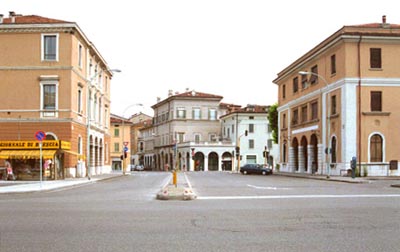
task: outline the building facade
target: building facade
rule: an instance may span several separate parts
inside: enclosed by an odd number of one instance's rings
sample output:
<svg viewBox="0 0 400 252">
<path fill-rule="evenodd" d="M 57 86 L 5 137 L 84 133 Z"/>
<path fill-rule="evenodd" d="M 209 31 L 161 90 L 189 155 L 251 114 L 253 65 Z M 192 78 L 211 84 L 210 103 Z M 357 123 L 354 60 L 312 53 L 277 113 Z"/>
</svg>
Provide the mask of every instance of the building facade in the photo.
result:
<svg viewBox="0 0 400 252">
<path fill-rule="evenodd" d="M 250 163 L 255 164 L 268 164 L 274 168 L 275 159 L 278 155 L 279 149 L 278 145 L 273 142 L 272 135 L 272 130 L 269 123 L 268 114 L 269 106 L 249 105 L 248 106 L 231 112 L 221 117 L 222 131 L 222 138 L 231 141 L 235 146 L 235 157 L 242 157 L 239 163 L 236 159 L 237 165 Z M 238 167 L 234 167 L 233 170 L 238 170 Z M 238 149 L 240 153 L 236 153 Z"/>
<path fill-rule="evenodd" d="M 42 17 L 33 15 L 29 16 L 20 15 L 10 12 L 9 18 L 0 15 L 0 97 L 2 101 L 0 105 L 0 140 L 7 141 L 30 141 L 35 140 L 35 132 L 42 131 L 46 134 L 45 140 L 60 140 L 71 143 L 69 151 L 57 150 L 52 158 L 52 164 L 58 164 L 59 178 L 70 177 L 81 177 L 108 172 L 112 169 L 109 154 L 110 136 L 109 132 L 110 92 L 110 82 L 112 75 L 105 60 L 86 36 L 76 23 Z M 38 155 L 27 156 L 20 150 L 14 150 L 7 156 L 2 154 L 2 159 L 8 159 L 13 162 L 15 170 L 23 176 L 28 167 L 32 170 L 39 170 L 37 163 Z"/>
<path fill-rule="evenodd" d="M 131 156 L 132 150 L 130 147 L 131 139 L 131 131 L 132 123 L 127 119 L 116 115 L 111 113 L 110 118 L 110 131 L 111 133 L 110 150 L 111 166 L 113 171 L 123 171 L 123 166 L 125 169 L 125 171 L 130 171 L 131 162 L 129 157 Z M 123 150 L 127 147 L 127 151 Z"/>
<path fill-rule="evenodd" d="M 350 167 L 350 160 L 356 158 L 358 171 L 361 175 L 378 176 L 399 175 L 397 161 L 400 157 L 397 147 L 400 141 L 397 131 L 400 122 L 399 105 L 395 100 L 400 93 L 400 71 L 399 66 L 400 50 L 400 26 L 387 23 L 385 15 L 380 23 L 351 26 L 345 26 L 319 44 L 279 73 L 274 81 L 279 87 L 278 109 L 279 117 L 279 139 L 281 171 L 300 173 L 314 173 L 330 175 L 345 175 Z"/>
</svg>

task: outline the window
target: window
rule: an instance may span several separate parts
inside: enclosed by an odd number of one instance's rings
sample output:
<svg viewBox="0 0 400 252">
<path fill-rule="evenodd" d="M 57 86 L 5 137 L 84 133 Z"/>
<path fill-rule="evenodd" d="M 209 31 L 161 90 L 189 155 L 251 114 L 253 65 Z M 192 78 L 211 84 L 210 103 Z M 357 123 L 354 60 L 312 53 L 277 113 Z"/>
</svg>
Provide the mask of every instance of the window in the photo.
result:
<svg viewBox="0 0 400 252">
<path fill-rule="evenodd" d="M 293 112 L 292 126 L 293 125 L 297 125 L 298 123 L 298 109 L 295 109 Z"/>
<path fill-rule="evenodd" d="M 200 108 L 193 108 L 192 115 L 194 120 L 200 120 L 201 118 L 201 112 Z"/>
<path fill-rule="evenodd" d="M 210 109 L 209 112 L 209 120 L 217 120 L 217 110 L 215 109 Z"/>
<path fill-rule="evenodd" d="M 184 142 L 184 133 L 178 132 L 177 135 L 178 143 L 180 143 Z"/>
<path fill-rule="evenodd" d="M 249 139 L 249 149 L 254 149 L 254 140 L 253 139 Z"/>
<path fill-rule="evenodd" d="M 298 84 L 299 82 L 298 77 L 295 77 L 293 80 L 293 93 L 299 92 L 298 91 Z"/>
<path fill-rule="evenodd" d="M 336 55 L 334 55 L 336 54 L 332 55 L 330 60 L 331 62 L 331 67 L 330 65 L 331 69 L 331 73 L 332 75 L 336 74 Z"/>
<path fill-rule="evenodd" d="M 249 120 L 254 120 L 254 116 L 249 116 Z"/>
<path fill-rule="evenodd" d="M 119 147 L 119 143 L 114 143 L 114 152 L 119 152 L 120 151 Z"/>
<path fill-rule="evenodd" d="M 318 66 L 316 65 L 312 67 L 311 70 L 312 73 L 310 77 L 310 82 L 313 86 L 313 84 L 317 84 L 318 82 Z"/>
<path fill-rule="evenodd" d="M 318 118 L 318 102 L 315 102 L 311 103 L 311 120 L 317 120 Z"/>
<path fill-rule="evenodd" d="M 209 137 L 210 142 L 217 142 L 217 135 L 215 134 L 210 134 Z"/>
<path fill-rule="evenodd" d="M 195 143 L 197 144 L 200 143 L 201 139 L 201 138 L 200 134 L 196 134 L 194 135 L 195 139 Z"/>
<path fill-rule="evenodd" d="M 336 154 L 336 137 L 332 137 L 331 148 L 331 163 L 337 163 Z"/>
<path fill-rule="evenodd" d="M 177 118 L 180 119 L 185 119 L 186 117 L 186 110 L 183 108 L 177 108 Z"/>
<path fill-rule="evenodd" d="M 115 128 L 114 131 L 114 137 L 119 137 L 120 130 L 118 129 L 120 128 Z"/>
<path fill-rule="evenodd" d="M 376 68 L 380 69 L 382 67 L 381 54 L 381 48 L 370 48 L 370 68 Z"/>
<path fill-rule="evenodd" d="M 370 139 L 370 161 L 373 162 L 383 162 L 383 144 L 382 137 L 378 134 L 374 134 Z"/>
<path fill-rule="evenodd" d="M 282 98 L 285 99 L 286 97 L 286 87 L 284 84 L 282 87 Z"/>
<path fill-rule="evenodd" d="M 286 126 L 286 114 L 283 114 L 282 124 L 282 128 L 284 128 L 285 130 Z"/>
<path fill-rule="evenodd" d="M 41 104 L 42 116 L 47 117 L 53 117 L 57 116 L 56 109 L 57 111 L 58 105 L 58 86 L 57 84 L 45 83 L 41 83 Z"/>
<path fill-rule="evenodd" d="M 78 114 L 82 114 L 83 113 L 82 104 L 82 89 L 79 88 L 78 91 L 78 95 L 77 99 L 79 100 L 77 100 L 78 106 Z"/>
<path fill-rule="evenodd" d="M 235 126 L 233 124 L 231 127 L 232 134 L 236 133 L 235 132 Z"/>
<path fill-rule="evenodd" d="M 303 123 L 307 122 L 308 116 L 307 110 L 307 106 L 303 106 L 301 109 L 302 123 Z"/>
<path fill-rule="evenodd" d="M 83 150 L 82 145 L 83 147 L 82 142 L 82 138 L 80 135 L 78 138 L 78 148 L 77 149 L 78 153 L 82 155 L 83 154 Z"/>
<path fill-rule="evenodd" d="M 371 91 L 371 111 L 374 112 L 378 112 L 382 111 L 382 92 L 380 91 Z"/>
<path fill-rule="evenodd" d="M 337 113 L 337 106 L 336 95 L 332 95 L 334 96 L 331 96 L 331 105 L 330 103 L 331 109 L 331 115 L 336 115 Z"/>
<path fill-rule="evenodd" d="M 302 75 L 301 79 L 301 83 L 302 89 L 305 89 L 307 86 L 307 81 L 308 83 L 307 76 L 308 75 Z"/>
<path fill-rule="evenodd" d="M 42 36 L 42 60 L 45 61 L 58 61 L 58 35 L 56 34 L 45 34 L 43 35 Z"/>
<path fill-rule="evenodd" d="M 83 51 L 83 47 L 79 42 L 78 44 L 78 65 L 81 69 L 82 67 L 82 63 Z"/>
<path fill-rule="evenodd" d="M 254 124 L 249 124 L 249 133 L 254 133 Z"/>
</svg>

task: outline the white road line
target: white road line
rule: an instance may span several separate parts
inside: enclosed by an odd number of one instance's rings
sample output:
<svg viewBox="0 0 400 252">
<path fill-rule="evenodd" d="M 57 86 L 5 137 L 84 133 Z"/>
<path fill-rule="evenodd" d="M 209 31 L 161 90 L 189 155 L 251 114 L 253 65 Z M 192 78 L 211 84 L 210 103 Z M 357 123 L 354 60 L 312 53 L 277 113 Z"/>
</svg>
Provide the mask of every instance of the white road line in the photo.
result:
<svg viewBox="0 0 400 252">
<path fill-rule="evenodd" d="M 271 187 L 263 187 L 251 185 L 248 184 L 247 186 L 255 189 L 268 190 L 279 190 L 277 189 L 284 190 L 289 190 L 289 188 L 285 188 Z"/>
<path fill-rule="evenodd" d="M 364 195 L 281 195 L 259 196 L 198 196 L 197 199 L 202 200 L 225 200 L 246 199 L 298 199 L 321 198 L 374 198 L 400 198 L 400 194 L 366 194 Z"/>
</svg>

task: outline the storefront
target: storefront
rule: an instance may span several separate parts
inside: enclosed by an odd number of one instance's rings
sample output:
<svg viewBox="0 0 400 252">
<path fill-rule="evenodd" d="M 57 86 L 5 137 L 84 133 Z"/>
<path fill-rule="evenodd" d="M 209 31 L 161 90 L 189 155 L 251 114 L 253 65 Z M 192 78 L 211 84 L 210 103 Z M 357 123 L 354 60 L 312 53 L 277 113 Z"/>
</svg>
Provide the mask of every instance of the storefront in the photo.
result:
<svg viewBox="0 0 400 252">
<path fill-rule="evenodd" d="M 43 140 L 41 149 L 40 146 L 39 141 L 0 141 L 0 165 L 8 161 L 11 165 L 14 175 L 17 180 L 40 180 L 40 162 L 42 165 L 42 176 L 44 180 L 53 180 L 64 179 L 65 176 L 64 171 L 64 152 L 70 152 L 71 146 L 70 142 L 58 140 Z"/>
</svg>

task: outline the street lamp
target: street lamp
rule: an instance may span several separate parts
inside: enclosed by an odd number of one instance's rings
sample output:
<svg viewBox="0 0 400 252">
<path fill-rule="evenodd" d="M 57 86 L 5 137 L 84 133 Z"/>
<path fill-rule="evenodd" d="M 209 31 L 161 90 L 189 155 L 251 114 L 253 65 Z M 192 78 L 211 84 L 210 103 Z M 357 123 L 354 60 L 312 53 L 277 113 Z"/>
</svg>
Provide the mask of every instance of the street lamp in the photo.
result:
<svg viewBox="0 0 400 252">
<path fill-rule="evenodd" d="M 135 103 L 137 104 L 132 104 L 126 107 L 123 112 L 122 115 L 122 150 L 122 158 L 123 156 L 122 163 L 122 171 L 124 176 L 126 173 L 126 169 L 125 152 L 128 152 L 126 151 L 125 150 L 125 138 L 124 140 L 125 135 L 125 133 L 124 135 L 125 130 L 124 126 L 125 120 L 124 116 L 126 111 L 130 108 L 137 106 L 139 106 L 143 107 L 143 104 L 139 103 Z"/>
<path fill-rule="evenodd" d="M 86 144 L 87 150 L 87 155 L 86 159 L 87 165 L 87 172 L 88 180 L 92 179 L 91 178 L 91 166 L 90 143 L 90 138 L 91 118 L 91 111 L 92 111 L 90 99 L 91 93 L 90 95 L 90 90 L 93 86 L 92 82 L 101 72 L 99 71 L 93 76 L 89 79 L 86 80 L 87 93 L 86 95 L 87 99 L 86 101 L 87 113 L 86 111 L 87 119 L 87 124 L 86 122 L 87 130 L 87 140 Z M 108 69 L 109 72 L 121 72 L 121 70 L 117 69 Z"/>
<path fill-rule="evenodd" d="M 330 107 L 330 100 L 328 96 L 329 92 L 329 90 L 328 90 L 326 95 L 327 103 L 327 122 L 328 126 L 327 130 L 328 142 L 328 146 L 325 150 L 326 155 L 327 173 L 327 178 L 330 178 L 330 165 L 331 153 L 332 149 L 331 148 L 330 129 L 331 125 L 330 120 L 330 112 L 331 114 Z M 323 80 L 324 84 L 327 86 L 329 86 L 329 84 L 326 80 L 325 78 L 318 74 L 313 72 L 304 71 L 300 71 L 299 74 L 302 75 L 313 75 Z"/>
</svg>

